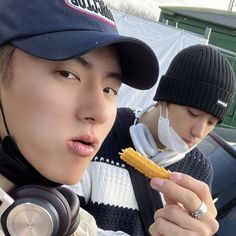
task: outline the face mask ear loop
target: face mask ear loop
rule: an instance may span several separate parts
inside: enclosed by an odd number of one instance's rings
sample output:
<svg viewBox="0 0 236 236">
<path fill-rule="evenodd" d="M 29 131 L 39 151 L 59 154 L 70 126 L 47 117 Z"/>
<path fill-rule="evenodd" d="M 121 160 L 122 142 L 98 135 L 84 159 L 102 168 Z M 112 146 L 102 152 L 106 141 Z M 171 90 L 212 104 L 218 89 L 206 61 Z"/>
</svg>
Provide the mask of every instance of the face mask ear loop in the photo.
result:
<svg viewBox="0 0 236 236">
<path fill-rule="evenodd" d="M 4 125 L 8 135 L 10 136 L 10 134 L 7 124 L 4 113 L 1 101 L 0 102 L 0 106 L 1 112 L 3 119 Z"/>
<path fill-rule="evenodd" d="M 161 118 L 162 114 L 162 108 L 161 104 L 158 104 L 160 109 L 159 120 Z M 159 121 L 158 119 L 156 131 L 157 133 L 157 137 L 158 135 L 158 127 Z"/>
<path fill-rule="evenodd" d="M 160 107 L 160 113 L 159 117 L 162 116 L 162 109 L 161 105 L 159 105 Z"/>
<path fill-rule="evenodd" d="M 166 105 L 165 109 L 166 115 L 166 119 L 169 120 L 168 117 L 168 109 Z"/>
<path fill-rule="evenodd" d="M 160 116 L 162 116 L 162 106 L 163 105 L 159 104 L 160 110 Z M 168 111 L 167 107 L 165 107 L 166 109 L 165 108 L 166 112 L 166 119 L 168 119 Z"/>
</svg>

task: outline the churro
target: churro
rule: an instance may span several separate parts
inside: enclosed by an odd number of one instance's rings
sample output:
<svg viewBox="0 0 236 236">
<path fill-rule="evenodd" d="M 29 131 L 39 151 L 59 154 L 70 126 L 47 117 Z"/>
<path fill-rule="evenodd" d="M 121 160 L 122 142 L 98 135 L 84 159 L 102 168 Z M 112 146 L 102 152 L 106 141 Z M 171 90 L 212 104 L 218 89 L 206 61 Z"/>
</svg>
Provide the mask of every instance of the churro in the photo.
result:
<svg viewBox="0 0 236 236">
<path fill-rule="evenodd" d="M 164 167 L 158 165 L 151 160 L 144 156 L 139 153 L 132 148 L 124 148 L 126 149 L 122 149 L 122 151 L 120 154 L 120 158 L 127 163 L 132 166 L 137 170 L 142 173 L 147 177 L 151 179 L 151 178 L 155 178 L 155 177 L 168 179 L 170 176 L 170 171 L 165 169 Z"/>
</svg>

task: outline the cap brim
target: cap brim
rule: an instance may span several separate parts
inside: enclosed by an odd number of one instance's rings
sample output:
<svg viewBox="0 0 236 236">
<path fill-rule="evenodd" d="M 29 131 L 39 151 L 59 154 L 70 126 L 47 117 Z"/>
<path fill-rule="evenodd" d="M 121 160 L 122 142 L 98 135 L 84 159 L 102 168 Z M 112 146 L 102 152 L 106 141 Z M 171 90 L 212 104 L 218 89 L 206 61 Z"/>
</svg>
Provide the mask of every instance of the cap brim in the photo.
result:
<svg viewBox="0 0 236 236">
<path fill-rule="evenodd" d="M 80 56 L 98 48 L 113 44 L 117 47 L 120 58 L 121 68 L 123 76 L 123 83 L 138 89 L 150 89 L 156 82 L 158 77 L 159 69 L 157 58 L 151 48 L 146 44 L 140 40 L 130 37 L 123 36 L 116 34 L 105 34 L 104 32 L 92 31 L 78 31 L 68 31 L 48 33 L 31 37 L 23 38 L 11 41 L 12 44 L 26 52 L 39 57 L 50 60 L 64 60 Z"/>
</svg>

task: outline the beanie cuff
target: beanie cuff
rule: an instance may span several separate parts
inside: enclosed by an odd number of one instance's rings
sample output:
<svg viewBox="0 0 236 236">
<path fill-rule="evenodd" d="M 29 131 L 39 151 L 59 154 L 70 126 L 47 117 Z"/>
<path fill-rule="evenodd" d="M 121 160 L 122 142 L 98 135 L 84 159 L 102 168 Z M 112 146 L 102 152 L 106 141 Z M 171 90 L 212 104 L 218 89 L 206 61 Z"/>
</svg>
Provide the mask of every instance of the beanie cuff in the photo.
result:
<svg viewBox="0 0 236 236">
<path fill-rule="evenodd" d="M 153 100 L 156 101 L 167 101 L 165 102 L 181 105 L 195 108 L 203 111 L 210 114 L 219 119 L 219 122 L 223 122 L 223 121 L 228 110 L 232 99 L 232 94 L 222 88 L 216 87 L 215 88 L 212 84 L 200 83 L 194 80 L 173 78 L 169 76 L 164 75 L 161 79 L 159 84 L 155 95 Z"/>
</svg>

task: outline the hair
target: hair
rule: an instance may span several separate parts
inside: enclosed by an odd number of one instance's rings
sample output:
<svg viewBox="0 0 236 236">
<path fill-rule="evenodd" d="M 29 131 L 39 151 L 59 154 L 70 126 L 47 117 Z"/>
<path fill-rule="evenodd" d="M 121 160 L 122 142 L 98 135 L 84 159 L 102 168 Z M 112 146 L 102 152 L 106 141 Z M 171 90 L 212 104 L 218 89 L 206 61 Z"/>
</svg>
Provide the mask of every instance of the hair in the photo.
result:
<svg viewBox="0 0 236 236">
<path fill-rule="evenodd" d="M 0 79 L 3 80 L 7 80 L 9 76 L 9 70 L 11 62 L 12 56 L 14 52 L 15 47 L 11 44 L 10 43 L 0 46 Z"/>
</svg>

